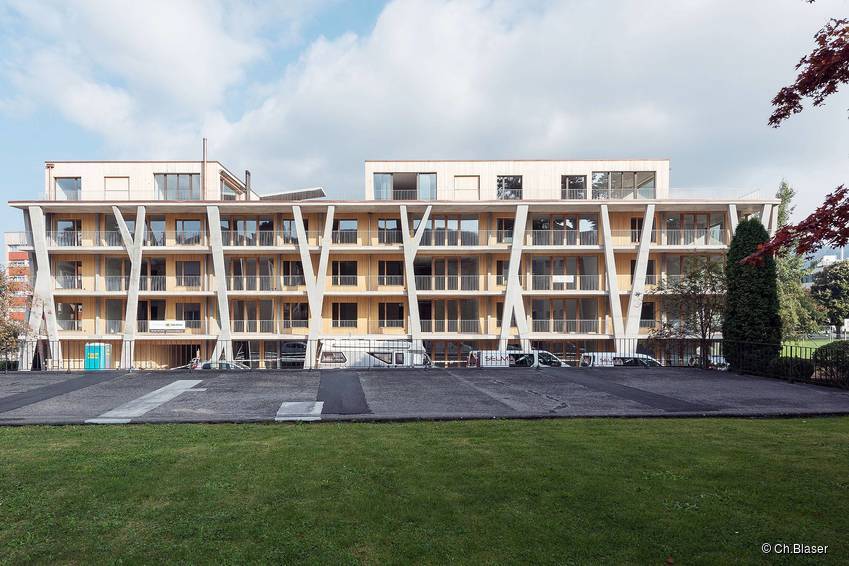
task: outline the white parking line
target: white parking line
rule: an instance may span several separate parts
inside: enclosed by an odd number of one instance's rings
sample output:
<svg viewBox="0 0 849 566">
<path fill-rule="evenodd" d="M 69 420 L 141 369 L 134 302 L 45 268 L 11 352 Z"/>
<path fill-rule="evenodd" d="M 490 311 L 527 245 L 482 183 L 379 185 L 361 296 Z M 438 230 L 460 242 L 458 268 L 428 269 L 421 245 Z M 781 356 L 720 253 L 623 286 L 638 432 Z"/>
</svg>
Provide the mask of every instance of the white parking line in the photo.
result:
<svg viewBox="0 0 849 566">
<path fill-rule="evenodd" d="M 201 380 L 178 380 L 166 386 L 117 407 L 95 418 L 86 420 L 85 423 L 98 424 L 127 424 L 134 418 L 139 417 L 187 391 L 202 392 L 206 389 L 190 389 L 203 381 Z"/>
<path fill-rule="evenodd" d="M 314 421 L 321 420 L 320 416 L 323 408 L 323 402 L 318 401 L 314 402 L 283 402 L 280 407 L 275 417 L 275 421 Z"/>
</svg>

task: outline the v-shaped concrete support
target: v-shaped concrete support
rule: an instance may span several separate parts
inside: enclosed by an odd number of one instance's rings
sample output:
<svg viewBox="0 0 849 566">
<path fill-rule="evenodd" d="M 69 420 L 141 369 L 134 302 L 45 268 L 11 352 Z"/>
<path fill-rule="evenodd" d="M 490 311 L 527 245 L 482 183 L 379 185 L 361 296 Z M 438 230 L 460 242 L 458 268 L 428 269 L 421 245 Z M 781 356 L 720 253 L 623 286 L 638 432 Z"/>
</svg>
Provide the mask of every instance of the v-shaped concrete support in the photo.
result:
<svg viewBox="0 0 849 566">
<path fill-rule="evenodd" d="M 124 325 L 123 342 L 120 367 L 126 369 L 132 368 L 134 363 L 134 349 L 137 330 L 137 322 L 138 300 L 140 285 L 140 279 L 145 228 L 145 206 L 137 206 L 134 234 L 131 234 L 120 210 L 116 205 L 112 208 L 131 266 L 128 286 Z"/>
<path fill-rule="evenodd" d="M 604 241 L 603 250 L 604 248 L 605 267 L 607 278 L 607 283 L 610 313 L 612 319 L 614 335 L 615 339 L 623 338 L 624 332 L 621 303 L 619 293 L 611 227 L 610 222 L 608 205 L 602 203 L 601 208 L 601 219 Z"/>
<path fill-rule="evenodd" d="M 630 338 L 638 338 L 640 321 L 645 290 L 645 285 L 655 210 L 655 204 L 648 204 L 645 212 L 633 278 L 625 329 L 625 337 Z"/>
<path fill-rule="evenodd" d="M 308 339 L 304 365 L 305 370 L 316 366 L 317 341 L 322 329 L 323 319 L 322 315 L 323 303 L 327 280 L 327 267 L 332 236 L 332 227 L 335 210 L 335 206 L 331 205 L 327 207 L 324 231 L 322 235 L 318 267 L 314 274 L 307 236 L 300 206 L 293 206 L 293 213 L 298 241 L 298 247 L 307 290 L 307 295 L 310 313 Z"/>
<path fill-rule="evenodd" d="M 530 349 L 529 333 L 522 294 L 523 290 L 519 276 L 519 272 L 523 250 L 528 212 L 528 205 L 517 205 L 508 268 L 508 273 L 499 343 L 499 350 L 506 350 L 509 339 L 509 334 L 513 317 L 515 316 L 519 336 L 523 349 Z"/>
<path fill-rule="evenodd" d="M 221 232 L 220 213 L 218 206 L 207 206 L 207 224 L 209 228 L 210 240 L 214 274 L 216 285 L 216 291 L 218 318 L 220 326 L 219 334 L 211 359 L 220 360 L 222 355 L 226 361 L 233 361 L 233 349 L 228 297 L 226 268 L 223 253 L 223 240 Z"/>
<path fill-rule="evenodd" d="M 422 349 L 421 338 L 421 326 L 414 269 L 414 260 L 421 243 L 432 208 L 432 206 L 427 206 L 415 234 L 411 234 L 408 213 L 406 205 L 400 205 L 400 212 L 404 258 L 405 278 L 409 314 L 410 334 L 414 349 Z"/>
<path fill-rule="evenodd" d="M 29 357 L 34 354 L 41 328 L 42 319 L 44 322 L 53 365 L 57 368 L 61 368 L 62 356 L 61 344 L 59 340 L 49 256 L 47 248 L 47 235 L 45 217 L 42 208 L 34 205 L 27 208 L 29 220 L 28 227 L 28 235 L 33 245 L 35 260 L 35 277 L 28 326 L 30 337 L 24 350 Z M 31 369 L 32 358 L 22 363 L 21 368 Z"/>
</svg>

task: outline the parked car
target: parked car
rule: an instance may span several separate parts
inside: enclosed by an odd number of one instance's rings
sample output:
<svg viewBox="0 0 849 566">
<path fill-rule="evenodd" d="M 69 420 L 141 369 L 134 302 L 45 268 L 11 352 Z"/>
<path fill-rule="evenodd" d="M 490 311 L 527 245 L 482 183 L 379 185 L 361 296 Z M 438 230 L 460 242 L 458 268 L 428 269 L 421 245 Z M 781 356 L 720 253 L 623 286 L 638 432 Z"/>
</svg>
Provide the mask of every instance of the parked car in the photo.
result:
<svg viewBox="0 0 849 566">
<path fill-rule="evenodd" d="M 652 357 L 646 354 L 634 353 L 604 352 L 588 352 L 581 355 L 580 367 L 662 367 L 662 364 Z"/>
<path fill-rule="evenodd" d="M 494 368 L 503 367 L 569 367 L 556 356 L 547 351 L 539 350 L 522 351 L 509 348 L 505 351 L 487 350 L 483 351 L 477 350 L 470 351 L 467 363 L 468 367 Z"/>
</svg>

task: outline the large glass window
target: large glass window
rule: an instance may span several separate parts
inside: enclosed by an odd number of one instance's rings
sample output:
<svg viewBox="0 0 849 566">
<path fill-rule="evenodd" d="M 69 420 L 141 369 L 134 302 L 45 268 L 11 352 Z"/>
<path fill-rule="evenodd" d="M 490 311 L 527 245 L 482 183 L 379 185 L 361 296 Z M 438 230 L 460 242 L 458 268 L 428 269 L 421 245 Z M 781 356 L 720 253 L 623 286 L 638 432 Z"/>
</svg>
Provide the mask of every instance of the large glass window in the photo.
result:
<svg viewBox="0 0 849 566">
<path fill-rule="evenodd" d="M 282 307 L 282 324 L 283 328 L 304 328 L 308 326 L 309 312 L 308 303 L 299 302 L 301 303 L 283 303 Z"/>
<path fill-rule="evenodd" d="M 338 219 L 333 221 L 333 231 L 332 235 L 333 243 L 342 244 L 353 244 L 357 243 L 357 239 L 358 221 L 355 219 Z"/>
<path fill-rule="evenodd" d="M 497 176 L 497 198 L 500 200 L 520 200 L 523 198 L 522 191 L 522 176 Z"/>
<path fill-rule="evenodd" d="M 161 200 L 201 200 L 200 179 L 200 175 L 193 173 L 191 174 L 155 174 L 154 177 L 156 193 L 156 199 Z"/>
<path fill-rule="evenodd" d="M 592 199 L 655 199 L 656 175 L 655 171 L 613 171 L 611 172 L 592 172 Z"/>
<path fill-rule="evenodd" d="M 435 173 L 418 173 L 417 178 L 418 200 L 436 200 L 437 196 L 437 177 Z"/>
<path fill-rule="evenodd" d="M 391 200 L 393 191 L 393 175 L 386 173 L 374 173 L 374 194 L 376 200 Z"/>
<path fill-rule="evenodd" d="M 333 285 L 338 285 L 349 286 L 357 284 L 357 262 L 349 260 L 350 261 L 333 261 L 332 266 Z"/>
<path fill-rule="evenodd" d="M 400 221 L 399 219 L 378 219 L 378 240 L 380 244 L 398 244 L 402 243 L 402 237 Z"/>
<path fill-rule="evenodd" d="M 201 282 L 201 265 L 200 261 L 175 261 L 176 277 L 176 286 L 196 288 L 200 288 Z"/>
<path fill-rule="evenodd" d="M 176 243 L 179 245 L 199 245 L 202 241 L 202 229 L 201 220 L 197 219 L 176 219 Z"/>
<path fill-rule="evenodd" d="M 332 303 L 332 326 L 338 328 L 355 328 L 357 325 L 357 303 Z"/>
<path fill-rule="evenodd" d="M 379 326 L 382 328 L 386 327 L 391 328 L 401 328 L 404 324 L 404 307 L 403 303 L 379 303 Z"/>
<path fill-rule="evenodd" d="M 55 178 L 55 196 L 56 200 L 80 200 L 81 196 L 81 177 L 73 177 L 71 178 Z"/>
<path fill-rule="evenodd" d="M 586 176 L 580 175 L 563 175 L 561 178 L 561 199 L 567 200 L 580 199 L 586 199 Z"/>
<path fill-rule="evenodd" d="M 401 261 L 390 261 L 380 260 L 378 264 L 379 270 L 378 281 L 378 285 L 403 285 L 403 265 Z"/>
</svg>

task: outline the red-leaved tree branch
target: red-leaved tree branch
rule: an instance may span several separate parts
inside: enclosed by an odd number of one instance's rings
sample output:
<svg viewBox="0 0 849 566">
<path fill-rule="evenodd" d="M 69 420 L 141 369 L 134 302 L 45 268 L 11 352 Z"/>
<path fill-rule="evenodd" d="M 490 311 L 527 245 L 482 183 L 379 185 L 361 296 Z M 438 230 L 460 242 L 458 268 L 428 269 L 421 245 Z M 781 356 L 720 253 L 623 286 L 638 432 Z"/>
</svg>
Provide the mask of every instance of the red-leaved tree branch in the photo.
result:
<svg viewBox="0 0 849 566">
<path fill-rule="evenodd" d="M 809 98 L 814 106 L 820 106 L 828 96 L 836 92 L 841 84 L 849 83 L 849 19 L 836 19 L 832 18 L 815 36 L 815 48 L 811 53 L 803 57 L 796 66 L 798 75 L 794 84 L 782 88 L 772 100 L 774 111 L 769 119 L 769 126 L 778 127 L 790 116 L 802 111 L 802 100 Z M 849 190 L 844 184 L 825 197 L 824 203 L 806 218 L 797 224 L 780 228 L 772 239 L 742 261 L 748 263 L 760 263 L 767 254 L 774 255 L 794 247 L 799 254 L 812 254 L 824 246 L 843 247 L 849 243 Z"/>
</svg>

